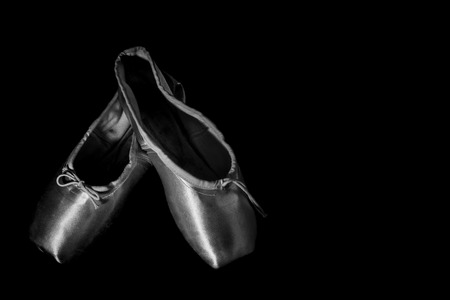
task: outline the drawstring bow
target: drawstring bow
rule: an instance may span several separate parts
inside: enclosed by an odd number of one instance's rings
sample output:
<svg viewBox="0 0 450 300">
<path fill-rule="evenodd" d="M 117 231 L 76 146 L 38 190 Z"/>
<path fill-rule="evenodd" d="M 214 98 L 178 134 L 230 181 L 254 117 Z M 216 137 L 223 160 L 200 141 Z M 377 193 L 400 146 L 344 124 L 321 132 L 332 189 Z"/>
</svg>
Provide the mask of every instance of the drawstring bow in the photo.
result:
<svg viewBox="0 0 450 300">
<path fill-rule="evenodd" d="M 80 180 L 80 179 L 75 173 L 72 169 L 64 168 L 62 174 L 57 177 L 56 179 L 56 183 L 61 187 L 65 187 L 73 185 L 75 186 L 86 193 L 90 196 L 90 199 L 94 205 L 95 209 L 96 209 L 101 205 L 100 198 L 100 197 L 96 191 L 90 187 L 86 185 L 84 181 Z M 61 179 L 64 178 L 67 180 L 67 183 L 60 183 L 60 179 Z"/>
</svg>

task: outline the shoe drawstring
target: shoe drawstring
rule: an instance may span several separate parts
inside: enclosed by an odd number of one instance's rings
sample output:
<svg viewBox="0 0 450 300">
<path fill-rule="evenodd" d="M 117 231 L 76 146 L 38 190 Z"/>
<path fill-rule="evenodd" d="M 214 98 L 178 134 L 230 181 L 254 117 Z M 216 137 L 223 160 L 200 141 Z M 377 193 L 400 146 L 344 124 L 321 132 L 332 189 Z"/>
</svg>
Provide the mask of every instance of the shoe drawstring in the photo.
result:
<svg viewBox="0 0 450 300">
<path fill-rule="evenodd" d="M 247 196 L 250 201 L 255 207 L 260 214 L 264 217 L 268 216 L 267 215 L 261 207 L 251 195 L 248 190 L 245 184 L 242 182 L 238 180 L 229 178 L 219 180 L 221 181 L 221 187 L 223 188 L 232 183 L 233 183 L 241 189 Z"/>
<path fill-rule="evenodd" d="M 101 203 L 100 201 L 100 197 L 97 192 L 85 184 L 85 182 L 79 179 L 79 178 L 72 170 L 68 169 L 63 169 L 63 173 L 56 178 L 56 183 L 61 187 L 66 187 L 72 185 L 76 186 L 77 187 L 88 194 L 96 210 L 100 205 Z M 60 179 L 64 177 L 66 177 L 67 180 L 70 180 L 66 183 L 60 183 Z"/>
</svg>

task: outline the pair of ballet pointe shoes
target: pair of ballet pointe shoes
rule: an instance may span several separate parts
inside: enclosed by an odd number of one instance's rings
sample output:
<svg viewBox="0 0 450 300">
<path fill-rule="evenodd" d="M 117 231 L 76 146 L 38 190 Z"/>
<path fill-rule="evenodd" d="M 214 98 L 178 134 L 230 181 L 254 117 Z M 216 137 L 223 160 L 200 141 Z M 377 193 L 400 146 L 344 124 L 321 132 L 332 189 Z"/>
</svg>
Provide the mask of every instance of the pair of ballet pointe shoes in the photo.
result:
<svg viewBox="0 0 450 300">
<path fill-rule="evenodd" d="M 87 247 L 104 228 L 121 207 L 132 189 L 150 167 L 154 167 L 160 176 L 170 211 L 179 229 L 188 243 L 204 261 L 214 268 L 218 268 L 252 252 L 254 248 L 257 229 L 254 208 L 264 216 L 264 212 L 250 194 L 244 182 L 234 153 L 214 124 L 200 113 L 185 104 L 185 93 L 182 85 L 171 76 L 161 71 L 144 48 L 136 47 L 121 52 L 115 63 L 115 72 L 119 88 L 113 98 L 98 118 L 94 121 L 50 184 L 38 204 L 30 230 L 30 239 L 42 250 L 49 253 L 60 263 L 68 261 Z M 148 198 L 153 197 L 149 189 Z"/>
</svg>

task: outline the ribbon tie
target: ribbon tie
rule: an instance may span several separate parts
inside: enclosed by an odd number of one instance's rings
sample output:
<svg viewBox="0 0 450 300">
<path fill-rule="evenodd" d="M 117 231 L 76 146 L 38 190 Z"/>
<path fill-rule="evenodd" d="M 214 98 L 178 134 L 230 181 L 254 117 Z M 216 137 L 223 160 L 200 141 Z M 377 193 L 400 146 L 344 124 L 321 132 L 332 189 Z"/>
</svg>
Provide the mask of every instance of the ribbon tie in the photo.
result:
<svg viewBox="0 0 450 300">
<path fill-rule="evenodd" d="M 75 173 L 74 171 L 67 168 L 65 168 L 64 170 L 63 168 L 63 173 L 56 178 L 56 182 L 60 187 L 64 187 L 68 186 L 73 185 L 75 186 L 89 195 L 91 200 L 94 205 L 95 209 L 96 209 L 100 206 L 101 202 L 100 201 L 100 197 L 97 192 L 85 184 L 85 182 L 79 179 L 79 178 Z M 60 183 L 60 179 L 62 178 L 65 177 L 68 182 L 66 183 Z"/>
<path fill-rule="evenodd" d="M 233 183 L 241 189 L 247 196 L 250 201 L 255 207 L 260 214 L 264 217 L 268 216 L 256 201 L 251 195 L 248 190 L 244 183 L 238 180 L 229 178 L 225 178 L 220 180 L 221 184 L 221 188 L 223 188 L 232 183 Z"/>
</svg>

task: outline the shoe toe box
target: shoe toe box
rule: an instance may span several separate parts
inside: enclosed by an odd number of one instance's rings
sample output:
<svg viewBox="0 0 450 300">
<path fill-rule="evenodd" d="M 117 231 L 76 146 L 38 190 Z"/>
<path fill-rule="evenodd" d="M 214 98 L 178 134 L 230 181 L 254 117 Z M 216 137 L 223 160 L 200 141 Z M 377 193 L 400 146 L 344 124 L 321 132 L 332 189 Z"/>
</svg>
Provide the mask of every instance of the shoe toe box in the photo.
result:
<svg viewBox="0 0 450 300">
<path fill-rule="evenodd" d="M 190 245 L 204 261 L 214 268 L 219 268 L 241 257 L 253 252 L 257 232 L 257 228 L 255 214 L 246 197 L 237 190 L 218 191 L 213 195 L 205 195 L 188 188 L 173 194 L 169 192 L 168 198 L 170 208 L 178 227 Z"/>
<path fill-rule="evenodd" d="M 89 244 L 100 228 L 99 224 L 103 223 L 105 218 L 105 213 L 98 211 L 90 200 L 89 195 L 73 188 L 55 186 L 51 187 L 44 195 L 37 206 L 34 218 L 30 227 L 30 239 L 37 245 L 39 249 L 50 254 L 60 263 L 68 261 L 81 251 Z"/>
</svg>

